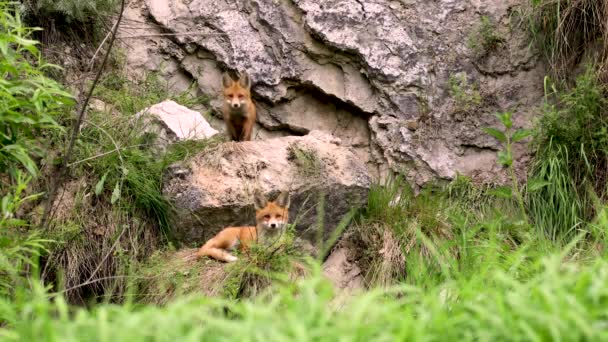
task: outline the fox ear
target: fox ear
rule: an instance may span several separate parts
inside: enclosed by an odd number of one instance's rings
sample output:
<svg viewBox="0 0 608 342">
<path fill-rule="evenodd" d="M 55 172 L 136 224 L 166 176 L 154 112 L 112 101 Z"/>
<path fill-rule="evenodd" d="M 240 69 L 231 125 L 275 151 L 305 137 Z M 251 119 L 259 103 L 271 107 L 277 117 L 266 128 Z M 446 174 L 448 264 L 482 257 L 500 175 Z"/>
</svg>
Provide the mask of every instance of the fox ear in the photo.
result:
<svg viewBox="0 0 608 342">
<path fill-rule="evenodd" d="M 234 80 L 227 73 L 223 73 L 222 78 L 222 85 L 224 88 L 228 88 L 229 87 L 233 84 Z"/>
<path fill-rule="evenodd" d="M 290 204 L 290 195 L 289 191 L 282 191 L 275 200 L 275 202 L 278 206 L 286 208 L 288 208 Z"/>
<path fill-rule="evenodd" d="M 248 72 L 242 72 L 239 79 L 239 82 L 241 86 L 247 89 L 250 89 L 251 85 L 251 81 L 249 75 L 246 73 Z"/>
<path fill-rule="evenodd" d="M 259 190 L 256 190 L 254 193 L 254 205 L 256 210 L 259 210 L 265 207 L 266 207 L 268 201 L 267 200 L 263 193 Z"/>
</svg>

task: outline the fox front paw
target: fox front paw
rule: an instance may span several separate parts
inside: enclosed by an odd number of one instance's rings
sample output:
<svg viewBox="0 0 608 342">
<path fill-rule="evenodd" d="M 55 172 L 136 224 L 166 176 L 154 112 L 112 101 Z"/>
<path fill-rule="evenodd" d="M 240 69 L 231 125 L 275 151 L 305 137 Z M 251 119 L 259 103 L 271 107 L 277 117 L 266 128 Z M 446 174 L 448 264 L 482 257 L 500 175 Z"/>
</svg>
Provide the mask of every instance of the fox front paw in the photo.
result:
<svg viewBox="0 0 608 342">
<path fill-rule="evenodd" d="M 227 256 L 226 258 L 226 262 L 234 262 L 238 260 L 238 257 L 230 255 L 231 256 Z"/>
</svg>

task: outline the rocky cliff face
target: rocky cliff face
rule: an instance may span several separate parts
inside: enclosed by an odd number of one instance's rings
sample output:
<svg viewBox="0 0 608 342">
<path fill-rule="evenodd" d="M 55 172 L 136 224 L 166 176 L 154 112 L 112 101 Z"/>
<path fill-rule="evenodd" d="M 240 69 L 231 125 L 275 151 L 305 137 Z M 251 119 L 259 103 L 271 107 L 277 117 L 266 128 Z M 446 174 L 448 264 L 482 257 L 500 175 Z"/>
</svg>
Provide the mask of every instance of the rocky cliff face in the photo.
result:
<svg viewBox="0 0 608 342">
<path fill-rule="evenodd" d="M 121 33 L 126 47 L 129 68 L 134 71 L 157 70 L 171 81 L 176 89 L 184 88 L 194 79 L 202 93 L 210 95 L 212 109 L 217 111 L 221 103 L 219 96 L 222 71 L 249 71 L 254 84 L 253 90 L 259 109 L 258 138 L 276 135 L 301 135 L 313 130 L 327 131 L 338 137 L 376 172 L 397 171 L 419 185 L 436 178 L 450 179 L 460 172 L 481 181 L 501 181 L 503 176 L 495 162 L 496 141 L 483 133 L 480 128 L 499 124 L 493 115 L 497 111 L 514 110 L 517 125 L 526 125 L 542 96 L 542 80 L 544 69 L 530 49 L 526 33 L 518 14 L 526 0 L 399 0 L 140 0 L 131 3 Z M 144 33 L 147 37 L 129 38 Z M 518 155 L 525 157 L 521 147 Z"/>
</svg>

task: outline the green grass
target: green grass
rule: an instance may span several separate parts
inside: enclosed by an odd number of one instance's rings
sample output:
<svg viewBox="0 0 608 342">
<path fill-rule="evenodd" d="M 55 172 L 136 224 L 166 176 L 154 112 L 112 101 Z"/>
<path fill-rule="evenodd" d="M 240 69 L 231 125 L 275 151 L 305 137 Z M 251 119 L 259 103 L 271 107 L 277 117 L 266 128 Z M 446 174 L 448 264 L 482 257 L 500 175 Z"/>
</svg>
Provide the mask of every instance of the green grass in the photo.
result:
<svg viewBox="0 0 608 342">
<path fill-rule="evenodd" d="M 596 195 L 603 200 L 606 200 L 608 180 L 605 175 L 608 162 L 608 122 L 606 109 L 607 101 L 604 95 L 604 88 L 598 80 L 595 68 L 589 67 L 585 73 L 578 76 L 574 87 L 558 91 L 553 88 L 553 92 L 548 94 L 535 141 L 536 154 L 530 174 L 531 178 L 545 181 L 549 184 L 539 191 L 528 195 L 528 205 L 531 216 L 537 228 L 553 239 L 568 239 L 575 235 L 577 230 L 587 230 L 585 223 L 591 221 L 595 215 L 594 206 L 591 201 L 591 197 Z"/>
<path fill-rule="evenodd" d="M 302 177 L 309 178 L 316 178 L 320 177 L 323 171 L 323 165 L 321 160 L 319 159 L 318 152 L 313 149 L 306 147 L 300 146 L 296 143 L 293 143 L 288 146 L 288 160 L 292 161 L 296 164 L 298 172 Z"/>
<path fill-rule="evenodd" d="M 14 11 L 15 5 L 2 1 L 0 5 L 0 58 L 0 134 L 0 174 L 9 175 L 14 179 L 16 170 L 25 170 L 33 176 L 37 176 L 39 171 L 36 160 L 44 156 L 47 151 L 45 146 L 39 143 L 41 137 L 45 137 L 53 131 L 59 131 L 63 129 L 56 121 L 58 114 L 71 105 L 73 98 L 61 85 L 45 76 L 45 71 L 59 67 L 45 62 L 40 52 L 38 42 L 31 38 L 36 29 L 24 27 L 19 11 Z M 0 192 L 4 193 L 11 184 L 3 176 L 0 180 Z"/>
<path fill-rule="evenodd" d="M 350 231 L 347 240 L 352 244 L 364 273 L 368 286 L 389 285 L 402 282 L 425 287 L 442 282 L 451 277 L 454 271 L 465 272 L 465 265 L 471 264 L 470 269 L 477 269 L 482 261 L 490 255 L 509 252 L 527 239 L 528 229 L 513 201 L 495 197 L 490 194 L 489 189 L 481 189 L 474 186 L 465 177 L 459 177 L 447 187 L 428 186 L 416 195 L 401 178 L 396 178 L 383 185 L 375 185 L 371 188 L 366 209 Z M 469 252 L 469 247 L 485 244 L 483 249 L 488 255 L 474 255 Z M 463 260 L 464 256 L 475 256 L 476 259 Z"/>
<path fill-rule="evenodd" d="M 544 56 L 550 64 L 552 73 L 561 80 L 568 78 L 580 59 L 586 51 L 594 50 L 596 44 L 602 44 L 608 33 L 608 25 L 605 25 L 608 13 L 605 9 L 608 4 L 607 0 L 531 0 L 531 10 L 528 14 L 528 25 L 532 42 Z M 605 67 L 608 56 L 605 49 L 594 59 L 598 64 Z"/>
<path fill-rule="evenodd" d="M 482 104 L 482 95 L 478 89 L 478 85 L 474 83 L 469 83 L 466 73 L 452 74 L 448 80 L 448 91 L 455 103 L 455 112 L 468 113 L 473 111 Z"/>
<path fill-rule="evenodd" d="M 72 287 L 90 280 L 100 278 L 107 279 L 69 292 L 67 296 L 73 303 L 110 297 L 112 301 L 121 301 L 128 283 L 122 278 L 112 278 L 114 274 L 126 274 L 134 263 L 142 260 L 164 244 L 172 242 L 172 224 L 175 212 L 173 206 L 162 194 L 163 174 L 168 166 L 179 161 L 184 161 L 217 143 L 219 139 L 177 142 L 161 149 L 153 133 L 142 134 L 149 122 L 135 114 L 152 105 L 170 99 L 182 104 L 193 105 L 207 101 L 204 97 L 192 97 L 189 90 L 171 97 L 167 83 L 151 73 L 141 80 L 129 80 L 117 73 L 112 72 L 103 77 L 94 94 L 95 98 L 106 103 L 105 110 L 89 109 L 76 143 L 69 167 L 69 175 L 66 183 L 76 182 L 82 185 L 75 189 L 63 200 L 74 209 L 55 216 L 47 235 L 63 239 L 68 233 L 70 240 L 61 242 L 48 258 L 48 271 L 44 279 L 51 279 L 57 276 L 63 277 L 64 287 Z M 64 146 L 67 136 L 56 135 L 52 145 Z M 65 124 L 70 125 L 70 118 L 65 118 Z"/>
<path fill-rule="evenodd" d="M 224 263 L 205 257 L 197 260 L 194 255 L 197 249 L 186 249 L 178 251 L 168 250 L 155 254 L 150 260 L 140 265 L 135 277 L 139 278 L 137 292 L 137 302 L 159 304 L 166 304 L 182 296 L 200 293 L 210 296 L 217 296 L 234 299 L 254 297 L 273 284 L 287 284 L 305 275 L 309 271 L 303 266 L 304 256 L 293 244 L 293 231 L 267 246 L 251 245 L 250 250 L 241 253 L 237 249 L 233 253 L 238 256 L 239 260 L 232 263 Z"/>
<path fill-rule="evenodd" d="M 91 310 L 70 308 L 60 297 L 50 302 L 42 292 L 17 310 L 14 304 L 1 300 L 0 314 L 9 326 L 0 331 L 4 340 L 72 341 L 92 339 L 99 340 L 160 341 L 200 341 L 245 340 L 249 341 L 286 340 L 320 341 L 331 340 L 366 341 L 423 340 L 429 341 L 528 340 L 548 341 L 601 340 L 608 338 L 606 306 L 608 302 L 608 263 L 600 259 L 588 265 L 562 264 L 559 255 L 535 260 L 533 268 L 537 271 L 525 280 L 518 280 L 512 272 L 498 269 L 466 281 L 449 281 L 427 289 L 406 285 L 370 291 L 343 302 L 336 302 L 335 290 L 317 274 L 293 286 L 273 288 L 266 296 L 240 301 L 195 296 L 183 297 L 163 307 L 128 305 L 100 305 Z"/>
<path fill-rule="evenodd" d="M 467 46 L 472 50 L 476 58 L 483 58 L 496 49 L 506 41 L 498 32 L 496 25 L 486 16 L 482 16 L 479 23 L 469 35 L 467 42 Z"/>
</svg>

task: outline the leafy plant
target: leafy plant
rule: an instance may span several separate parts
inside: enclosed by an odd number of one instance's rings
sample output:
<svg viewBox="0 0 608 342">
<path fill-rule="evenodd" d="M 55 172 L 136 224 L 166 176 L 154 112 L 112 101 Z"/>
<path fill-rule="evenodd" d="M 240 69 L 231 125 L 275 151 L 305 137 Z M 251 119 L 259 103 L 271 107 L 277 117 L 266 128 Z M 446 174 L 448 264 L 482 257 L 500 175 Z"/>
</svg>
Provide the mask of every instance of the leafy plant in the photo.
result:
<svg viewBox="0 0 608 342">
<path fill-rule="evenodd" d="M 31 176 L 24 176 L 20 169 L 15 172 L 15 179 L 16 185 L 2 197 L 0 204 L 0 296 L 4 296 L 11 297 L 16 288 L 28 288 L 27 281 L 24 276 L 27 274 L 27 268 L 36 267 L 37 256 L 45 250 L 45 246 L 50 240 L 40 238 L 36 232 L 31 233 L 26 230 L 28 223 L 22 219 L 17 218 L 16 214 L 21 206 L 26 202 L 33 201 L 38 198 L 40 194 L 26 195 L 24 193 L 28 185 L 31 180 Z"/>
<path fill-rule="evenodd" d="M 55 117 L 74 103 L 72 97 L 59 84 L 45 76 L 46 70 L 57 67 L 50 64 L 45 63 L 37 46 L 38 42 L 30 38 L 35 29 L 24 27 L 21 18 L 20 13 L 13 3 L 0 2 L 0 81 L 0 173 L 8 173 L 14 176 L 17 168 L 24 168 L 30 174 L 34 176 L 38 174 L 38 168 L 34 158 L 43 156 L 45 152 L 44 146 L 37 142 L 50 130 L 62 130 L 61 126 L 57 124 Z"/>
<path fill-rule="evenodd" d="M 503 150 L 498 152 L 497 157 L 497 162 L 502 166 L 507 168 L 511 182 L 511 187 L 500 187 L 493 190 L 493 193 L 499 196 L 507 198 L 513 198 L 518 202 L 522 217 L 529 221 L 525 205 L 524 198 L 520 189 L 517 177 L 515 171 L 513 156 L 513 144 L 521 141 L 530 136 L 532 132 L 525 129 L 518 129 L 513 132 L 512 112 L 508 111 L 496 115 L 504 128 L 504 132 L 495 128 L 483 128 L 484 132 L 494 137 L 503 144 Z M 528 184 L 528 191 L 536 191 L 546 184 L 546 182 L 535 181 Z"/>
</svg>

